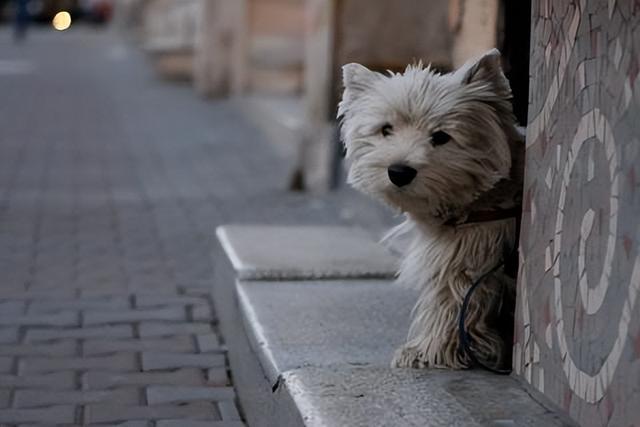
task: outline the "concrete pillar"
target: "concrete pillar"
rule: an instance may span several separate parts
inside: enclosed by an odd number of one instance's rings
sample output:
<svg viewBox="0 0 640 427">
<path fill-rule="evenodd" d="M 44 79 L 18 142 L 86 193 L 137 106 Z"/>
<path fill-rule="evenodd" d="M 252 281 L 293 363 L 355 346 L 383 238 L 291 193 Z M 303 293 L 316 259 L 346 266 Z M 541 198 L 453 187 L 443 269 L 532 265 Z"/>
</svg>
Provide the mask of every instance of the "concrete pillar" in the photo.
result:
<svg viewBox="0 0 640 427">
<path fill-rule="evenodd" d="M 302 88 L 304 37 L 304 15 L 303 0 L 244 0 L 239 2 L 237 13 L 240 17 L 237 36 L 237 41 L 234 45 L 232 56 L 232 90 L 234 94 L 254 93 L 288 95 L 299 94 Z"/>
<path fill-rule="evenodd" d="M 339 168 L 339 148 L 335 126 L 336 106 L 341 94 L 341 65 L 351 62 L 359 62 L 377 71 L 403 70 L 407 64 L 420 60 L 445 70 L 450 68 L 451 39 L 447 22 L 448 10 L 447 0 L 432 0 L 417 2 L 413 0 L 396 0 L 392 2 L 385 0 L 306 0 L 305 62 L 303 99 L 305 116 L 303 138 L 298 155 L 298 165 L 292 178 L 292 187 L 299 188 L 326 189 L 330 178 Z"/>
<path fill-rule="evenodd" d="M 517 299 L 514 356 L 514 373 L 561 407 L 581 426 L 640 426 L 640 228 L 637 220 L 640 215 L 638 167 L 640 163 L 640 79 L 637 43 L 640 38 L 640 10 L 629 6 L 628 2 L 600 0 L 533 0 L 530 75 L 530 97 L 527 131 L 526 170 L 520 251 L 521 260 Z"/>
<path fill-rule="evenodd" d="M 452 64 L 456 68 L 463 64 L 469 59 L 497 46 L 499 6 L 499 0 L 449 0 L 449 25 L 453 36 L 452 53 Z"/>
<path fill-rule="evenodd" d="M 244 17 L 244 0 L 200 0 L 200 8 L 201 12 L 198 17 L 196 34 L 194 58 L 194 85 L 197 92 L 204 96 L 223 96 L 231 93 L 232 77 L 234 66 L 234 52 L 238 55 L 238 45 L 241 35 L 245 30 L 246 23 Z"/>
<path fill-rule="evenodd" d="M 200 13 L 198 0 L 185 0 L 178 2 L 171 0 L 146 0 L 142 12 L 142 40 L 143 46 L 153 57 L 156 67 L 161 74 L 169 78 L 184 79 L 191 79 L 193 75 L 193 53 L 195 41 L 197 17 Z"/>
</svg>

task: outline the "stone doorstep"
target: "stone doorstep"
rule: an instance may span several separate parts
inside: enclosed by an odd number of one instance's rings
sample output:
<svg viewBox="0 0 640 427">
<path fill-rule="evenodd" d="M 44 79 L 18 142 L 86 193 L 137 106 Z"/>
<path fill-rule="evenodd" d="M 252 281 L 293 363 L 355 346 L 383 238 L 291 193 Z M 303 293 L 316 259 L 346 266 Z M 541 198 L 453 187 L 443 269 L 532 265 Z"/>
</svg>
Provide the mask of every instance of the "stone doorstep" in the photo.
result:
<svg viewBox="0 0 640 427">
<path fill-rule="evenodd" d="M 237 281 L 236 286 L 239 308 L 249 342 L 260 360 L 267 379 L 274 385 L 282 373 L 304 366 L 330 366 L 341 364 L 356 366 L 367 365 L 388 367 L 395 349 L 402 343 L 408 328 L 410 312 L 418 294 L 414 291 L 397 287 L 389 280 L 327 280 L 323 281 Z"/>
<path fill-rule="evenodd" d="M 251 226 L 228 225 L 217 228 L 218 238 L 233 266 L 239 279 L 248 280 L 291 280 L 355 278 L 392 278 L 397 270 L 397 258 L 387 251 L 375 241 L 371 234 L 361 229 L 349 227 L 323 227 Z"/>
<path fill-rule="evenodd" d="M 549 406 L 544 406 L 535 400 L 515 378 L 478 371 L 395 369 L 376 367 L 357 367 L 341 365 L 332 367 L 307 367 L 283 373 L 276 394 L 282 394 L 282 406 L 290 405 L 296 407 L 306 426 L 374 426 L 469 427 L 548 427 L 575 426 L 572 422 Z"/>
<path fill-rule="evenodd" d="M 391 272 L 396 261 L 384 252 L 374 251 L 375 241 L 358 230 L 327 227 L 257 227 L 225 226 L 217 230 L 219 240 L 231 263 L 221 265 L 219 270 L 238 277 L 219 277 L 214 286 L 215 303 L 220 309 L 222 330 L 246 335 L 240 339 L 232 335 L 229 339 L 231 361 L 236 377 L 246 385 L 237 385 L 240 400 L 252 425 L 268 425 L 276 420 L 284 425 L 333 426 L 408 426 L 568 426 L 573 425 L 542 398 L 528 391 L 513 378 L 475 371 L 419 370 L 387 368 L 394 350 L 405 338 L 411 309 L 417 296 L 417 292 L 394 286 L 390 280 L 366 280 L 368 267 L 380 273 L 382 265 Z M 333 262 L 346 257 L 351 261 L 337 266 Z M 234 364 L 234 357 L 240 357 L 243 362 Z"/>
<path fill-rule="evenodd" d="M 390 281 L 376 280 L 290 281 L 272 282 L 240 281 L 236 283 L 239 304 L 248 340 L 272 389 L 277 391 L 276 402 L 287 413 L 297 411 L 303 424 L 309 426 L 366 426 L 373 425 L 396 426 L 482 426 L 503 427 L 508 426 L 547 427 L 571 425 L 569 421 L 539 403 L 514 378 L 477 371 L 392 369 L 388 367 L 394 351 L 402 342 L 407 331 L 410 312 L 418 292 L 397 287 Z"/>
</svg>

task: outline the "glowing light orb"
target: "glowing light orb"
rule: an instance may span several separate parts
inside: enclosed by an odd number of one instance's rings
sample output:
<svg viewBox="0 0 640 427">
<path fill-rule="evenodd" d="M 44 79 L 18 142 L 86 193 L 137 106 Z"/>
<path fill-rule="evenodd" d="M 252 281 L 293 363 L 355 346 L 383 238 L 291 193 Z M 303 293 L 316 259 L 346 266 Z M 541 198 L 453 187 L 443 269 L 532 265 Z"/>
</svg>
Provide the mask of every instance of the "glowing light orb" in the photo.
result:
<svg viewBox="0 0 640 427">
<path fill-rule="evenodd" d="M 59 11 L 54 17 L 52 21 L 52 25 L 56 30 L 61 31 L 67 30 L 71 25 L 72 21 L 71 16 L 67 11 Z"/>
</svg>

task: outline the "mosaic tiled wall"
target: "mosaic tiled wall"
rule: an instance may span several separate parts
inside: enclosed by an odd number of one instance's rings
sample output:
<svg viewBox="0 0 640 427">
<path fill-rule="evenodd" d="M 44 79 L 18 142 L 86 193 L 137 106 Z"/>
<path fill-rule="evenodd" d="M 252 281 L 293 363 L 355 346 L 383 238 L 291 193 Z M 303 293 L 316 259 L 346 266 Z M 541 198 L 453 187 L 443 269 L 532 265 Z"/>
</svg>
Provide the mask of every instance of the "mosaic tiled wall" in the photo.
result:
<svg viewBox="0 0 640 427">
<path fill-rule="evenodd" d="M 583 426 L 640 427 L 640 235 L 640 2 L 636 0 L 534 0 L 532 9 L 531 74 L 529 115 L 527 131 L 527 162 L 514 363 L 515 373 L 549 397 Z"/>
</svg>

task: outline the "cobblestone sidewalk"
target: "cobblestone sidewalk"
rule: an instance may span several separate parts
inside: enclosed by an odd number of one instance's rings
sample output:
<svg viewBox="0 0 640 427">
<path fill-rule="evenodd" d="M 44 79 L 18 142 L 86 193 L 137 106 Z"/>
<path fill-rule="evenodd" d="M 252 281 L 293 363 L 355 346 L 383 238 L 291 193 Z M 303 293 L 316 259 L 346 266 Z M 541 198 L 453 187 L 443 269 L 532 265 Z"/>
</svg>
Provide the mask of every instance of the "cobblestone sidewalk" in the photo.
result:
<svg viewBox="0 0 640 427">
<path fill-rule="evenodd" d="M 216 332 L 209 291 L 212 278 L 211 247 L 215 226 L 224 222 L 263 222 L 367 223 L 378 227 L 387 220 L 377 209 L 361 209 L 363 202 L 348 191 L 322 198 L 285 194 L 286 164 L 228 103 L 199 100 L 188 87 L 162 82 L 154 76 L 144 57 L 109 33 L 79 29 L 63 33 L 35 30 L 23 46 L 12 46 L 9 32 L 0 29 L 0 284 L 0 425 L 103 425 L 177 427 L 242 425 L 227 370 L 223 340 Z"/>
<path fill-rule="evenodd" d="M 201 176 L 201 170 L 215 167 L 206 140 L 232 134 L 240 124 L 225 111 L 207 117 L 209 110 L 185 88 L 167 86 L 155 80 L 137 53 L 129 50 L 109 35 L 81 30 L 62 35 L 37 30 L 21 48 L 8 45 L 9 33 L 0 34 L 0 198 L 0 425 L 58 425 L 193 426 L 242 426 L 227 370 L 226 355 L 216 330 L 207 286 L 210 278 L 209 241 L 214 219 L 219 219 L 211 178 Z M 221 133 L 212 133 L 211 122 L 227 126 Z"/>
</svg>

